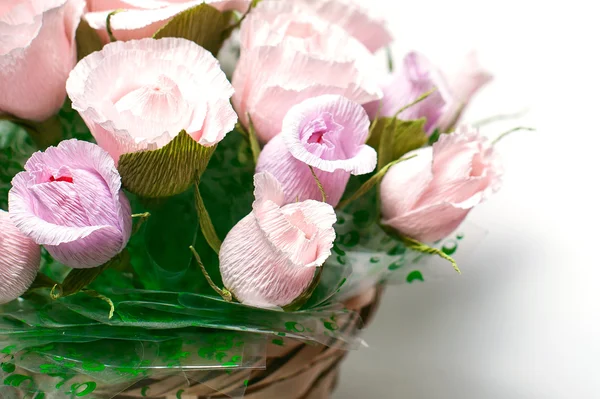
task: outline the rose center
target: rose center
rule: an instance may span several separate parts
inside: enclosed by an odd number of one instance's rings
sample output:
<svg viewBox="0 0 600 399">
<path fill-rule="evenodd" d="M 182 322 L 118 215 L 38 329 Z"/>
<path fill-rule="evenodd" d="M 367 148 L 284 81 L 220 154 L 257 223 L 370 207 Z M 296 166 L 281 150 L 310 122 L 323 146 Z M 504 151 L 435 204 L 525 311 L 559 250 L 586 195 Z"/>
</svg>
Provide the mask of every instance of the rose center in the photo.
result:
<svg viewBox="0 0 600 399">
<path fill-rule="evenodd" d="M 295 22 L 291 22 L 288 26 L 285 32 L 285 36 L 291 37 L 302 38 L 308 38 L 313 36 L 317 33 L 311 23 Z"/>
<path fill-rule="evenodd" d="M 54 176 L 50 176 L 49 181 L 50 182 L 64 182 L 73 183 L 73 178 L 69 176 L 59 176 L 58 178 Z"/>
<path fill-rule="evenodd" d="M 134 116 L 159 121 L 163 120 L 165 115 L 177 115 L 182 112 L 184 103 L 182 94 L 179 88 L 175 82 L 164 75 L 160 75 L 156 81 L 132 91 L 120 98 L 115 104 L 116 109 L 120 112 L 131 112 Z"/>
<path fill-rule="evenodd" d="M 306 222 L 305 216 L 301 210 L 295 210 L 293 213 L 285 215 L 286 219 L 293 225 L 297 228 L 304 233 L 306 239 L 310 240 L 316 232 L 316 227 Z"/>
</svg>

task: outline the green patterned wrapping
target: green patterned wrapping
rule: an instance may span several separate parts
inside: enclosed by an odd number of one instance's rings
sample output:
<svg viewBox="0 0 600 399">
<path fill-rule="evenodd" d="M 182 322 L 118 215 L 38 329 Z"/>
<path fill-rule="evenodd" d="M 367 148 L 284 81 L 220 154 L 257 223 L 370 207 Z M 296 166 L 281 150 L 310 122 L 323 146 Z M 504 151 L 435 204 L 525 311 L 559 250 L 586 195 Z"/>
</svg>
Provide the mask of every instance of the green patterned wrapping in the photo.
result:
<svg viewBox="0 0 600 399">
<path fill-rule="evenodd" d="M 221 287 L 217 257 L 200 232 L 192 189 L 165 200 L 142 200 L 130 195 L 133 213 L 149 212 L 152 216 L 140 223 L 129 244 L 123 262 L 103 273 L 90 287 L 114 303 L 114 316 L 109 319 L 109 305 L 104 300 L 81 293 L 52 301 L 49 289 L 38 290 L 0 308 L 0 398 L 8 399 L 25 397 L 35 399 L 66 398 L 109 398 L 144 379 L 171 376 L 191 384 L 219 381 L 217 375 L 264 367 L 267 344 L 282 345 L 282 337 L 352 349 L 362 344 L 357 332 L 361 327 L 360 317 L 339 303 L 381 282 L 412 283 L 455 273 L 449 263 L 408 249 L 397 239 L 384 232 L 378 224 L 375 190 L 338 213 L 337 237 L 332 255 L 324 267 L 320 282 L 308 302 L 297 312 L 285 312 L 275 309 L 259 309 L 225 301 L 211 289 L 192 256 L 188 246 L 194 245 L 214 282 Z M 250 145 L 239 132 L 233 131 L 219 144 L 201 181 L 200 190 L 220 240 L 240 220 L 252 210 L 254 165 Z M 6 209 L 10 181 L 34 150 L 32 143 L 21 129 L 8 122 L 0 122 L 0 208 Z M 79 117 L 67 104 L 60 113 L 65 138 L 91 139 L 89 132 Z M 467 231 L 468 241 L 463 231 L 438 245 L 443 251 L 454 256 L 460 243 L 462 253 L 482 234 Z M 56 281 L 62 281 L 70 269 L 56 262 L 43 250 L 42 272 Z M 244 394 L 244 380 L 233 389 L 229 384 L 225 393 L 235 398 Z M 348 193 L 354 192 L 369 176 L 351 178 Z M 149 396 L 159 396 L 161 392 L 140 392 Z M 226 387 L 214 386 L 214 390 L 221 393 Z"/>
</svg>

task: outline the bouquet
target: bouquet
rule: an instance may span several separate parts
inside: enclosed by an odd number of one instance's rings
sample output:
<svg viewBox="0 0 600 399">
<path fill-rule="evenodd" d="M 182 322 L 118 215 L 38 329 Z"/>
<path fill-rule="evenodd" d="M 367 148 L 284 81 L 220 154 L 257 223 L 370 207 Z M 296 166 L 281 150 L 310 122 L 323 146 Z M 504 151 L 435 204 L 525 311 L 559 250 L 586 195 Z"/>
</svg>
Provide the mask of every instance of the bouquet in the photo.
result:
<svg viewBox="0 0 600 399">
<path fill-rule="evenodd" d="M 450 75 L 436 68 L 421 53 L 411 52 L 389 73 L 375 56 L 393 41 L 385 21 L 352 0 L 164 0 L 16 0 L 0 6 L 0 278 L 0 397 L 5 398 L 98 398 L 125 397 L 182 398 L 219 397 L 284 398 L 328 397 L 344 353 L 363 344 L 358 333 L 373 313 L 384 283 L 409 283 L 460 270 L 453 257 L 465 240 L 463 222 L 470 211 L 499 188 L 503 173 L 493 144 L 460 119 L 474 94 L 492 78 L 471 56 L 460 74 Z"/>
</svg>

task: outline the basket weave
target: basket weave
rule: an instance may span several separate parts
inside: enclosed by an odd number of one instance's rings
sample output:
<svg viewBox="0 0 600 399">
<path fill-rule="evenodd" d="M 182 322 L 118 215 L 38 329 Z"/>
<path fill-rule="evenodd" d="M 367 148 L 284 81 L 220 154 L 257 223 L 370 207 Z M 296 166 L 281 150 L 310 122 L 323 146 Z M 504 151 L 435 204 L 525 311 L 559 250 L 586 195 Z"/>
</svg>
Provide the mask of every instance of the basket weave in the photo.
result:
<svg viewBox="0 0 600 399">
<path fill-rule="evenodd" d="M 334 347 L 327 347 L 323 345 L 308 345 L 289 338 L 284 338 L 284 347 L 272 344 L 268 345 L 266 368 L 252 371 L 244 399 L 327 399 L 336 386 L 341 362 L 345 358 L 347 351 Z M 153 399 L 207 399 L 228 398 L 227 394 L 241 386 L 248 377 L 248 372 L 223 374 L 202 384 L 193 382 L 193 374 L 186 377 L 181 375 L 170 376 L 160 380 L 154 379 L 144 380 L 119 395 L 116 399 L 148 398 Z M 346 307 L 359 313 L 366 326 L 372 318 L 377 309 L 382 292 L 382 287 L 374 288 L 346 302 Z M 153 396 L 146 396 L 144 392 L 152 392 Z M 181 388 L 185 388 L 185 394 L 180 394 Z"/>
</svg>

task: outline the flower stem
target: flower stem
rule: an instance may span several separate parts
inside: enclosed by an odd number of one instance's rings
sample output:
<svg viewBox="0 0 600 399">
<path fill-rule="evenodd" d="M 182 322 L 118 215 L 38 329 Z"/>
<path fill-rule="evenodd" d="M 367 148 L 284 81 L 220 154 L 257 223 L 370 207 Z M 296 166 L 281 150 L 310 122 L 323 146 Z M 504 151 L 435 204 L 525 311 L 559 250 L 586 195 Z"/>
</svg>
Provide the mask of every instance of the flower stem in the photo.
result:
<svg viewBox="0 0 600 399">
<path fill-rule="evenodd" d="M 312 175 L 315 180 L 315 181 L 318 186 L 322 196 L 322 200 L 323 202 L 327 202 L 327 196 L 323 186 L 316 174 L 313 167 L 309 165 Z"/>
<path fill-rule="evenodd" d="M 108 14 L 106 20 L 106 28 L 107 32 L 110 42 L 114 42 L 118 40 L 114 36 L 111 24 L 111 20 L 113 16 L 121 12 L 126 11 L 123 9 L 116 9 Z"/>
<path fill-rule="evenodd" d="M 233 298 L 231 292 L 224 288 L 222 289 L 217 286 L 213 281 L 207 271 L 199 255 L 193 246 L 189 247 L 193 254 L 195 258 L 198 265 L 207 281 L 213 290 L 221 296 L 224 300 L 228 302 L 232 302 Z"/>
<path fill-rule="evenodd" d="M 436 255 L 450 262 L 456 271 L 460 274 L 462 274 L 455 260 L 441 250 L 437 248 L 431 247 L 425 244 L 411 238 L 403 236 L 399 238 L 405 243 L 405 245 L 409 248 L 415 251 L 420 252 L 426 254 Z"/>
<path fill-rule="evenodd" d="M 395 113 L 394 118 L 397 118 L 402 112 L 423 101 L 426 99 L 438 89 L 434 88 L 427 92 L 426 92 L 416 99 L 416 100 L 409 104 L 401 108 Z"/>
<path fill-rule="evenodd" d="M 536 129 L 528 127 L 517 127 L 501 134 L 495 139 L 491 142 L 492 146 L 496 145 L 497 143 L 507 136 L 515 132 L 520 131 L 535 131 Z"/>
</svg>

